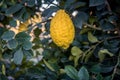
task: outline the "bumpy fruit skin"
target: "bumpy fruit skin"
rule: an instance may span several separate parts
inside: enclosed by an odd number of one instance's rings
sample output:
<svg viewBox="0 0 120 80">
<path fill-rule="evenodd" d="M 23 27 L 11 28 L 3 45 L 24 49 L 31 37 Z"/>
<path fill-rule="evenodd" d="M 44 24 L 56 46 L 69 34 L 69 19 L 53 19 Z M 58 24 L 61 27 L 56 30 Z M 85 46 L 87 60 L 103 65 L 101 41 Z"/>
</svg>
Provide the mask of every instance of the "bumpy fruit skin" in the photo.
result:
<svg viewBox="0 0 120 80">
<path fill-rule="evenodd" d="M 60 10 L 62 9 L 58 10 L 56 14 L 52 19 L 50 25 L 50 34 L 53 41 L 56 45 L 63 48 L 63 49 L 67 49 L 69 47 L 73 40 L 74 39 L 75 31 L 73 23 L 70 17 L 65 11 L 66 10 Z"/>
</svg>

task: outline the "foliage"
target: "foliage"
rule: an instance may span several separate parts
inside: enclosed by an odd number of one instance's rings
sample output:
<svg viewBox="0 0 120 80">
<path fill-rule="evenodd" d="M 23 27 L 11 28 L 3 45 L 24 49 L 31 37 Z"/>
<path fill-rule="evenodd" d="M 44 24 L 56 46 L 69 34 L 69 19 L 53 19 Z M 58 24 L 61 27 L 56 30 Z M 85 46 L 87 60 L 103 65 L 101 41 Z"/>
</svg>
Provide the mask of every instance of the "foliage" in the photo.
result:
<svg viewBox="0 0 120 80">
<path fill-rule="evenodd" d="M 0 0 L 0 80 L 57 80 L 120 80 L 120 26 L 119 22 L 120 18 L 119 11 L 119 7 L 120 1 L 118 0 L 110 1 L 112 0 L 56 0 L 59 4 L 53 3 L 53 0 L 44 0 L 44 2 L 41 0 Z M 53 16 L 52 12 L 55 12 L 60 9 L 64 9 L 70 16 L 74 24 L 75 28 L 75 37 L 73 42 L 68 49 L 64 50 L 59 47 L 52 42 L 50 35 L 49 37 L 50 31 L 50 22 Z M 14 31 L 13 28 L 17 30 L 21 24 L 25 24 L 28 19 L 32 22 L 24 26 L 25 30 L 18 32 Z M 42 7 L 42 4 L 48 4 L 47 8 Z M 42 22 L 40 17 L 37 13 L 41 14 Z M 44 11 L 40 10 L 41 6 Z"/>
</svg>

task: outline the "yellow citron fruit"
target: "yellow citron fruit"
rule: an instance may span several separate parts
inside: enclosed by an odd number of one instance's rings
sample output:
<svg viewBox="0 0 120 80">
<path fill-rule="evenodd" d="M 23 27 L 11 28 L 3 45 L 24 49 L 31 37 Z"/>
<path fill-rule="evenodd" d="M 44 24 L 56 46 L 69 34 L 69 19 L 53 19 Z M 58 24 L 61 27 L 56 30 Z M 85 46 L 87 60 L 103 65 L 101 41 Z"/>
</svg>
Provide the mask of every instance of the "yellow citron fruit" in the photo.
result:
<svg viewBox="0 0 120 80">
<path fill-rule="evenodd" d="M 50 34 L 53 41 L 56 45 L 64 49 L 67 49 L 73 41 L 75 33 L 75 31 L 73 23 L 70 17 L 66 12 L 64 12 L 66 11 L 61 9 L 57 11 L 56 14 L 52 19 L 50 25 Z"/>
</svg>

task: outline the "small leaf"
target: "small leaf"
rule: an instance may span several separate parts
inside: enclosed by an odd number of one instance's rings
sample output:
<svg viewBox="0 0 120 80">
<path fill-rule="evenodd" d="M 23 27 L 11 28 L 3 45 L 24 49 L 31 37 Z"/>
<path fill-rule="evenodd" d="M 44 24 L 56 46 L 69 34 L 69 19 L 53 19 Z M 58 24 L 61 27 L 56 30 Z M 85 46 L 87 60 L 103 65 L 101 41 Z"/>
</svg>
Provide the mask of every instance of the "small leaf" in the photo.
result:
<svg viewBox="0 0 120 80">
<path fill-rule="evenodd" d="M 104 60 L 105 56 L 105 54 L 100 52 L 99 50 L 98 55 L 100 62 L 102 62 Z"/>
<path fill-rule="evenodd" d="M 6 31 L 6 33 L 5 31 L 1 37 L 2 39 L 7 41 L 8 40 L 14 39 L 13 38 L 15 34 L 13 31 Z"/>
<path fill-rule="evenodd" d="M 31 1 L 27 1 L 27 6 L 32 7 L 35 5 L 35 0 L 29 0 Z"/>
<path fill-rule="evenodd" d="M 78 80 L 78 76 L 77 75 L 78 73 L 76 69 L 72 66 L 68 65 L 69 66 L 65 66 L 65 71 L 67 75 L 71 78 L 75 80 Z"/>
<path fill-rule="evenodd" d="M 101 74 L 98 74 L 96 77 L 97 80 L 103 80 L 103 78 Z"/>
<path fill-rule="evenodd" d="M 2 6 L 4 2 L 4 0 L 1 0 L 0 2 L 0 6 Z"/>
<path fill-rule="evenodd" d="M 84 34 L 90 31 L 92 31 L 92 29 L 90 28 L 82 28 L 80 32 L 80 34 Z"/>
<path fill-rule="evenodd" d="M 88 32 L 88 40 L 92 43 L 94 43 L 98 41 L 98 39 L 90 32 Z"/>
<path fill-rule="evenodd" d="M 43 61 L 48 68 L 52 71 L 55 71 L 53 67 L 44 59 L 43 60 Z"/>
<path fill-rule="evenodd" d="M 90 7 L 95 6 L 101 5 L 105 3 L 105 0 L 90 0 L 89 3 L 89 5 Z"/>
<path fill-rule="evenodd" d="M 99 56 L 100 61 L 103 61 L 105 57 L 105 54 L 107 54 L 111 57 L 114 55 L 106 49 L 103 49 L 99 51 L 98 54 L 98 58 Z"/>
<path fill-rule="evenodd" d="M 74 9 L 82 7 L 86 5 L 86 3 L 84 2 L 75 2 L 77 3 L 72 3 L 74 4 L 70 5 L 70 8 L 69 6 L 70 10 L 74 10 Z M 73 0 L 73 1 L 74 1 L 75 0 Z"/>
<path fill-rule="evenodd" d="M 28 50 L 30 50 L 32 47 L 32 42 L 28 41 L 25 41 L 22 46 L 23 46 L 23 49 Z"/>
<path fill-rule="evenodd" d="M 76 67 L 78 65 L 78 61 L 81 56 L 75 56 L 74 59 L 74 66 Z"/>
<path fill-rule="evenodd" d="M 23 57 L 23 51 L 20 49 L 16 51 L 14 55 L 13 60 L 15 64 L 20 65 L 22 63 Z"/>
<path fill-rule="evenodd" d="M 42 32 L 41 29 L 37 28 L 34 30 L 34 33 L 35 37 L 39 37 L 40 33 Z M 41 25 L 41 24 L 40 23 L 40 25 Z"/>
<path fill-rule="evenodd" d="M 89 23 L 93 25 L 93 23 L 97 21 L 97 18 L 94 16 L 90 16 L 89 21 Z"/>
<path fill-rule="evenodd" d="M 6 72 L 5 65 L 3 63 L 2 68 L 2 72 L 5 76 Z"/>
<path fill-rule="evenodd" d="M 33 53 L 32 50 L 23 50 L 24 55 L 26 56 L 27 60 L 31 59 L 33 57 Z"/>
<path fill-rule="evenodd" d="M 9 15 L 13 14 L 18 11 L 23 7 L 21 4 L 17 4 L 15 5 L 14 5 L 7 9 L 5 13 L 7 14 L 5 15 Z"/>
<path fill-rule="evenodd" d="M 87 55 L 85 57 L 85 63 L 87 63 L 89 59 L 92 55 L 94 50 L 90 50 L 92 51 L 89 51 Z"/>
<path fill-rule="evenodd" d="M 75 46 L 73 48 L 72 46 L 71 52 L 73 56 L 80 56 L 83 52 L 81 49 Z"/>
<path fill-rule="evenodd" d="M 16 48 L 18 44 L 16 40 L 14 39 L 10 40 L 9 40 L 7 44 L 7 47 L 10 49 L 15 49 Z"/>
<path fill-rule="evenodd" d="M 0 80 L 8 80 L 7 76 L 6 76 L 2 74 L 0 74 Z"/>
<path fill-rule="evenodd" d="M 81 67 L 81 68 L 78 73 L 79 80 L 89 80 L 89 74 L 86 68 L 85 67 Z"/>
</svg>

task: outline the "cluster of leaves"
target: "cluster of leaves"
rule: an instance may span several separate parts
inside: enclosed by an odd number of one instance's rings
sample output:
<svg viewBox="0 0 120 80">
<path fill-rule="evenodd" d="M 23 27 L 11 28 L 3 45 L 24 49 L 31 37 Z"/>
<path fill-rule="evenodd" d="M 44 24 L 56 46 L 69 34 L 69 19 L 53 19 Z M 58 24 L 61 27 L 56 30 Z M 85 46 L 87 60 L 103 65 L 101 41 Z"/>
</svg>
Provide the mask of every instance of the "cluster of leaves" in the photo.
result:
<svg viewBox="0 0 120 80">
<path fill-rule="evenodd" d="M 116 11 L 112 10 L 111 6 L 107 0 L 55 0 L 59 3 L 57 4 L 53 3 L 53 0 L 44 0 L 44 3 L 40 0 L 9 0 L 11 1 L 4 0 L 0 0 L 0 79 L 3 80 L 10 80 L 8 79 L 17 80 L 72 80 L 118 80 L 120 79 L 119 74 L 120 76 L 120 28 L 118 23 L 119 19 L 118 15 Z M 44 36 L 48 36 L 49 34 L 50 21 L 50 17 L 52 17 L 52 13 L 60 9 L 65 9 L 66 11 L 71 17 L 75 26 L 75 31 L 76 33 L 75 38 L 73 42 L 70 47 L 66 50 L 64 50 L 56 46 L 51 40 L 51 38 L 47 37 L 39 38 L 40 35 Z M 17 23 L 16 19 L 23 22 L 32 17 L 35 13 L 35 12 L 39 12 L 42 13 L 43 21 L 35 24 L 37 27 L 33 30 L 29 30 L 29 29 L 23 32 L 20 32 L 16 34 L 15 33 L 15 32 L 9 29 L 12 27 L 16 27 Z M 43 5 L 41 4 L 48 4 L 48 7 L 44 9 L 43 13 L 38 9 Z M 44 33 L 42 30 L 42 23 L 44 23 L 45 29 Z M 35 36 L 30 36 L 30 31 L 32 31 L 34 35 Z M 31 24 L 30 29 L 31 29 L 35 28 Z M 6 26 L 10 24 L 10 28 Z M 33 40 L 31 40 L 31 37 L 33 37 Z M 41 56 L 42 54 L 42 58 L 38 58 Z M 114 1 L 119 2 L 119 0 Z M 49 5 L 54 4 L 51 6 Z M 72 14 L 75 13 L 75 15 Z"/>
</svg>

